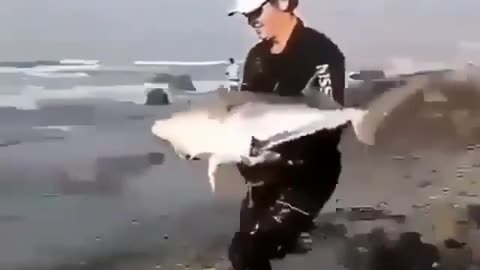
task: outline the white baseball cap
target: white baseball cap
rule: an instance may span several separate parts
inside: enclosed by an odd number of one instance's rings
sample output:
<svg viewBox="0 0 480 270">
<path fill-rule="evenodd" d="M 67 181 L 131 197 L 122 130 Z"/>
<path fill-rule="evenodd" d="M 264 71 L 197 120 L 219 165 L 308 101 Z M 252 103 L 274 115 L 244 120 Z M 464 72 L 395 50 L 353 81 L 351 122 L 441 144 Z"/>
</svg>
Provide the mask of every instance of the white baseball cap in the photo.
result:
<svg viewBox="0 0 480 270">
<path fill-rule="evenodd" d="M 251 13 L 252 12 L 259 8 L 267 2 L 269 1 L 267 0 L 236 0 L 235 8 L 231 10 L 228 14 L 228 16 L 231 16 L 238 13 L 243 14 Z"/>
</svg>

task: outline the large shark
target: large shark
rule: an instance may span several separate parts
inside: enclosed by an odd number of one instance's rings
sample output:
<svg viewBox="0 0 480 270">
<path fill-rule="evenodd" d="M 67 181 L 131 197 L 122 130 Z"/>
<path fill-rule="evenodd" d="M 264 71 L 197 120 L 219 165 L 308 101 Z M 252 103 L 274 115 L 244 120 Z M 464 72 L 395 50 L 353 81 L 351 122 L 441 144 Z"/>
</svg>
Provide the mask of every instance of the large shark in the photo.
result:
<svg viewBox="0 0 480 270">
<path fill-rule="evenodd" d="M 340 126 L 351 125 L 358 140 L 362 143 L 369 145 L 375 144 L 375 132 L 385 117 L 396 107 L 412 95 L 423 89 L 428 79 L 424 76 L 416 76 L 398 89 L 385 92 L 363 106 L 355 107 L 341 106 L 329 97 L 310 87 L 304 89 L 301 96 L 295 97 L 287 97 L 270 94 L 245 91 L 237 92 L 218 91 L 215 98 L 203 106 L 193 107 L 186 111 L 173 113 L 170 117 L 156 121 L 151 129 L 152 133 L 159 138 L 169 143 L 179 157 L 189 160 L 208 159 L 208 176 L 212 191 L 215 191 L 215 173 L 219 165 L 227 163 L 243 163 L 251 165 L 266 162 L 282 160 L 281 154 L 274 151 L 276 146 L 323 130 L 336 128 Z"/>
</svg>

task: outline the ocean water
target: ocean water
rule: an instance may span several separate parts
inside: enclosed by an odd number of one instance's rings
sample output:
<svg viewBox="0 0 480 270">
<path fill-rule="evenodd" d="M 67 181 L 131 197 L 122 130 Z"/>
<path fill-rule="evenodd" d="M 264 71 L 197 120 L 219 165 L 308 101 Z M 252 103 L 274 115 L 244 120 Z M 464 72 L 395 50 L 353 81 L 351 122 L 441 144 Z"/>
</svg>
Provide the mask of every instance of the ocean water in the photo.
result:
<svg viewBox="0 0 480 270">
<path fill-rule="evenodd" d="M 131 85 L 94 86 L 76 86 L 72 88 L 58 89 L 46 89 L 42 87 L 29 85 L 15 89 L 10 86 L 0 85 L 0 89 L 5 88 L 0 93 L 0 107 L 13 107 L 24 110 L 33 110 L 38 108 L 39 104 L 43 101 L 55 102 L 56 100 L 64 102 L 68 100 L 72 101 L 90 99 L 105 100 L 123 102 L 132 102 L 136 104 L 144 104 L 148 90 L 143 84 Z M 170 91 L 173 96 L 191 96 L 199 93 L 203 93 L 215 90 L 218 86 L 227 84 L 223 81 L 193 81 L 197 91 Z"/>
</svg>

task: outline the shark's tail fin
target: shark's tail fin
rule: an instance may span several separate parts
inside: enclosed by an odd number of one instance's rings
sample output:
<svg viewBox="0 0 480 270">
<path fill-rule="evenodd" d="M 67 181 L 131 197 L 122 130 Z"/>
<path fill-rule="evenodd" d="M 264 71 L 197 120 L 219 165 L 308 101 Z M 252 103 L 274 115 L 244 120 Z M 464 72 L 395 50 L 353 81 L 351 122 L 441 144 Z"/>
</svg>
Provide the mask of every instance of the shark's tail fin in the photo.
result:
<svg viewBox="0 0 480 270">
<path fill-rule="evenodd" d="M 348 110 L 352 109 L 358 111 L 351 116 L 353 128 L 358 139 L 362 142 L 371 145 L 375 144 L 375 135 L 384 121 L 393 111 L 396 108 L 408 98 L 423 89 L 428 81 L 428 78 L 424 76 L 419 76 L 409 80 L 407 84 L 397 89 L 386 92 L 376 98 L 361 109 L 360 108 L 356 109 L 350 108 Z"/>
</svg>

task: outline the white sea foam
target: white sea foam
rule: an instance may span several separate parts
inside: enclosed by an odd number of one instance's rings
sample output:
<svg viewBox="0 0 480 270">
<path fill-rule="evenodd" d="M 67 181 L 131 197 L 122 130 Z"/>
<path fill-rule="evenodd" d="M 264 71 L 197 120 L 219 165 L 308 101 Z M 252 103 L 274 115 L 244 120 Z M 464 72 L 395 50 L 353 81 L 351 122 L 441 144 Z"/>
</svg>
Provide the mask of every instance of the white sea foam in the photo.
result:
<svg viewBox="0 0 480 270">
<path fill-rule="evenodd" d="M 49 126 L 34 126 L 31 128 L 38 130 L 60 130 L 64 132 L 68 132 L 72 130 L 72 129 L 76 127 L 77 126 L 67 125 L 53 125 Z"/>
<path fill-rule="evenodd" d="M 61 65 L 62 64 L 66 64 L 69 65 L 73 64 L 80 65 L 96 65 L 100 64 L 100 62 L 99 60 L 95 60 L 77 59 L 63 59 L 59 61 Z"/>
<path fill-rule="evenodd" d="M 89 77 L 88 73 L 82 72 L 60 73 L 54 73 L 31 71 L 33 72 L 28 71 L 30 72 L 24 72 L 27 74 L 31 76 L 47 78 L 78 78 Z"/>
</svg>

